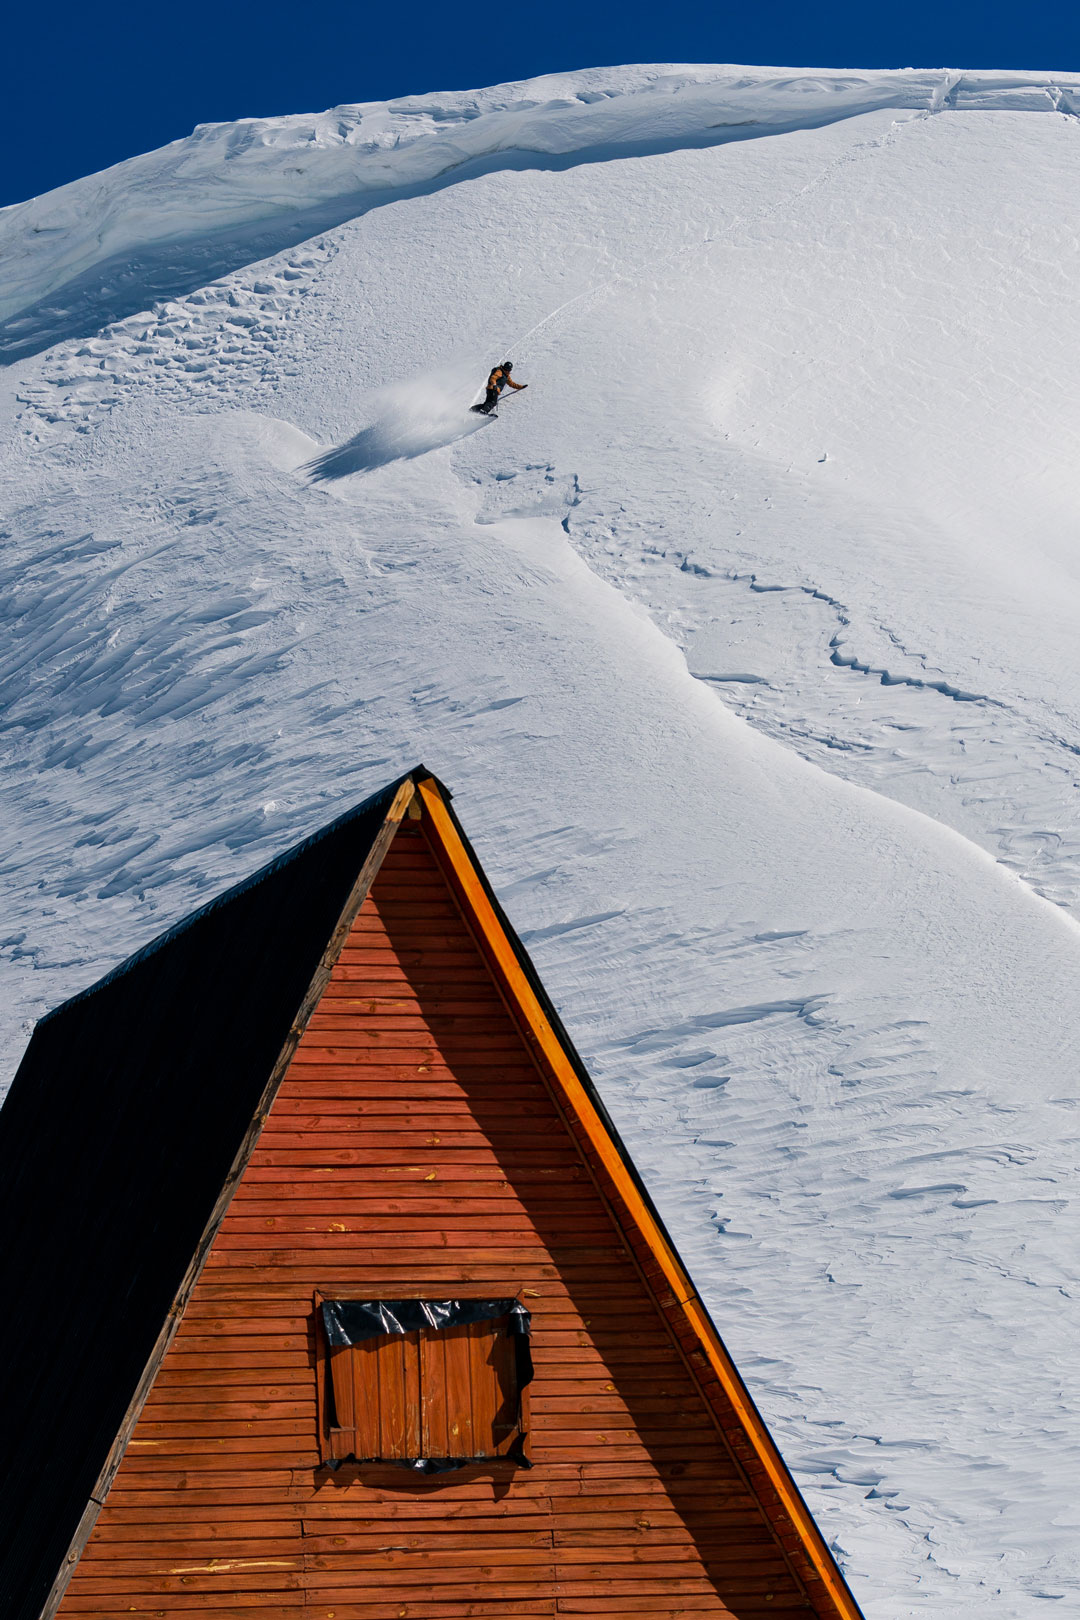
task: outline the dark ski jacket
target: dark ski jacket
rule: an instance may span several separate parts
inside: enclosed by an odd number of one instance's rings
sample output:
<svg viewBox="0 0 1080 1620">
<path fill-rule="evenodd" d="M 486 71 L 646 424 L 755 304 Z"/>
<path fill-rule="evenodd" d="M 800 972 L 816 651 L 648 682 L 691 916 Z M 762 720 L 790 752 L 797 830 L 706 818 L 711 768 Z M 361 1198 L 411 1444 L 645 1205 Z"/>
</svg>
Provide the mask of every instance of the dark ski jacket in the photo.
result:
<svg viewBox="0 0 1080 1620">
<path fill-rule="evenodd" d="M 520 390 L 528 386 L 516 382 L 505 372 L 501 366 L 497 366 L 490 373 L 486 386 L 489 395 L 494 392 L 497 396 L 507 385 L 513 389 Z"/>
</svg>

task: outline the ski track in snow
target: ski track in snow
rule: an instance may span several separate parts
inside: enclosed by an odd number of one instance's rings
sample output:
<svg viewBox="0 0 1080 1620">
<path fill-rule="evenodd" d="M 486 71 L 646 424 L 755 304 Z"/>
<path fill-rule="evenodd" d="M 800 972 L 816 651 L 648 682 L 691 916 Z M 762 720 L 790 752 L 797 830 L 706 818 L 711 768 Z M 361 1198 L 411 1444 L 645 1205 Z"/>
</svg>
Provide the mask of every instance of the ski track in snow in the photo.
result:
<svg viewBox="0 0 1080 1620">
<path fill-rule="evenodd" d="M 8 1071 L 34 1019 L 188 910 L 421 757 L 460 792 L 460 808 L 867 1614 L 1028 1618 L 1037 1600 L 1080 1600 L 1074 1482 L 1080 1471 L 1074 1194 L 1080 1134 L 1071 1007 L 1080 957 L 1080 751 L 1067 645 L 1049 607 L 1029 624 L 1018 592 L 1016 649 L 994 638 L 996 580 L 971 568 L 1010 489 L 990 450 L 965 487 L 970 535 L 952 509 L 951 413 L 974 435 L 992 430 L 995 396 L 966 395 L 969 358 L 943 341 L 970 190 L 982 262 L 1021 255 L 1011 239 L 986 243 L 979 177 L 994 172 L 1000 232 L 1019 208 L 999 157 L 1026 142 L 1018 194 L 1080 166 L 1073 119 L 1017 120 L 1017 109 L 1072 110 L 1073 89 L 1017 76 L 925 75 L 897 116 L 896 75 L 863 76 L 855 93 L 792 74 L 780 97 L 838 94 L 848 123 L 760 141 L 543 172 L 497 171 L 342 225 L 8 369 L 14 415 L 5 462 L 0 674 Z M 514 332 L 529 334 L 519 373 L 534 386 L 489 434 L 331 486 L 313 487 L 297 469 L 381 419 L 378 386 L 465 354 L 477 379 Z M 890 435 L 915 434 L 930 361 L 959 380 L 916 446 L 925 507 L 889 462 L 867 342 L 888 374 Z M 1050 429 L 1026 395 L 1028 441 L 1058 465 L 1074 421 L 1072 327 L 1054 332 L 1062 378 Z M 889 294 L 872 306 L 876 245 L 924 278 L 894 334 Z M 246 162 L 297 137 L 286 120 L 235 136 Z M 769 129 L 791 108 L 746 73 L 738 91 Z M 1024 274 L 1054 290 L 1055 215 Z M 574 119 L 616 97 L 603 75 L 568 94 Z M 860 476 L 862 417 L 881 455 L 882 498 Z M 981 369 L 1014 389 L 1008 353 L 979 332 Z M 921 613 L 919 578 L 935 579 L 947 624 Z M 975 281 L 955 298 L 985 303 L 998 327 L 997 287 Z M 791 334 L 818 324 L 823 349 L 804 360 Z M 454 131 L 499 111 L 480 110 L 443 109 Z M 423 417 L 424 378 L 399 389 Z M 475 265 L 479 233 L 491 238 L 491 270 Z M 828 359 L 844 386 L 822 394 Z"/>
</svg>

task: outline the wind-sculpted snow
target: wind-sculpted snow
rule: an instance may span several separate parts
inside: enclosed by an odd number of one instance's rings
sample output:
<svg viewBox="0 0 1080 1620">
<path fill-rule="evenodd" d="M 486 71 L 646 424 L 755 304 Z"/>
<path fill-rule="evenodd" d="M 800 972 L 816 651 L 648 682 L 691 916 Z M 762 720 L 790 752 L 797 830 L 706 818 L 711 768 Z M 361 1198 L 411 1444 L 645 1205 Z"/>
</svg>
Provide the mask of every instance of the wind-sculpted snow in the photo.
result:
<svg viewBox="0 0 1080 1620">
<path fill-rule="evenodd" d="M 67 281 L 90 239 L 82 222 L 28 250 L 52 297 L 37 334 L 94 326 L 6 369 L 0 466 L 0 773 L 4 1072 L 15 1066 L 32 1021 L 176 918 L 420 758 L 444 777 L 870 1619 L 1019 1620 L 1080 1604 L 1077 1196 L 1080 1179 L 1080 717 L 1078 136 L 1068 90 L 1047 76 L 627 69 L 348 113 L 211 132 L 97 179 L 109 253 L 137 225 L 180 233 L 124 260 L 123 320 L 96 326 Z M 347 201 L 345 173 L 445 162 L 462 162 L 407 191 L 360 192 L 360 216 L 223 275 L 221 265 L 252 250 L 236 209 L 264 207 L 274 173 L 281 231 L 300 231 L 299 194 Z M 489 366 L 508 355 L 530 390 L 460 437 Z M 162 268 L 202 279 L 136 305 Z M 492 144 L 517 129 L 549 144 L 531 155 Z M 199 211 L 222 228 L 197 239 Z"/>
<path fill-rule="evenodd" d="M 0 213 L 0 356 L 12 359 L 179 296 L 221 275 L 281 251 L 374 207 L 499 169 L 572 165 L 810 129 L 876 110 L 1080 112 L 1080 79 L 1043 74 L 903 71 L 870 73 L 671 66 L 602 69 L 549 76 L 475 92 L 448 92 L 331 109 L 322 114 L 199 126 L 191 136 Z"/>
</svg>

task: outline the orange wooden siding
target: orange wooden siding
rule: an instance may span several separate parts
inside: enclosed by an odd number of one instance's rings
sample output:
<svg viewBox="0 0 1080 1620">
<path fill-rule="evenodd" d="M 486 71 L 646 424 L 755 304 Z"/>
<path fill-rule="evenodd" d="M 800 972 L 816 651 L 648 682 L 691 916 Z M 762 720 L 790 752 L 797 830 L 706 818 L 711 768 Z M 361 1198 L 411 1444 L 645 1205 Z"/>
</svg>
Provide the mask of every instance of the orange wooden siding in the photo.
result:
<svg viewBox="0 0 1080 1620">
<path fill-rule="evenodd" d="M 497 990 L 418 822 L 402 824 L 295 1055 L 59 1612 L 63 1616 L 216 1614 L 300 1620 L 453 1620 L 466 1615 L 600 1615 L 635 1620 L 818 1612 L 813 1575 L 793 1535 L 777 1537 L 747 1481 L 757 1462 L 739 1433 L 722 1433 L 700 1389 L 711 1375 L 680 1319 L 662 1304 L 667 1286 L 644 1247 L 618 1227 L 602 1177 L 558 1112 L 541 1069 Z M 520 1294 L 533 1314 L 535 1377 L 528 1391 L 532 1470 L 497 1463 L 420 1479 L 399 1468 L 320 1467 L 317 1427 L 313 1291 L 354 1298 Z"/>
</svg>

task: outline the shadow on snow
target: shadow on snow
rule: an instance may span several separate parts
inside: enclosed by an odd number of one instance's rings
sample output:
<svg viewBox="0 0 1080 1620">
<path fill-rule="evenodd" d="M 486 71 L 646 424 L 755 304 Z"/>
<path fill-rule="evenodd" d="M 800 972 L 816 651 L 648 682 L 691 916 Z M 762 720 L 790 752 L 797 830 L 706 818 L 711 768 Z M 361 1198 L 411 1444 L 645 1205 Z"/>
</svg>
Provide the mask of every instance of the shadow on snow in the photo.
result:
<svg viewBox="0 0 1080 1620">
<path fill-rule="evenodd" d="M 399 460 L 412 460 L 461 440 L 491 422 L 493 418 L 470 411 L 468 384 L 457 372 L 444 376 L 419 378 L 384 391 L 376 420 L 345 442 L 324 451 L 305 464 L 303 470 L 313 482 L 331 481 L 383 467 Z"/>
</svg>

